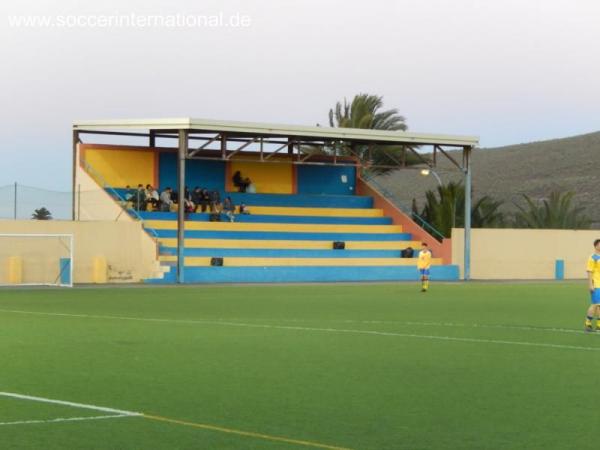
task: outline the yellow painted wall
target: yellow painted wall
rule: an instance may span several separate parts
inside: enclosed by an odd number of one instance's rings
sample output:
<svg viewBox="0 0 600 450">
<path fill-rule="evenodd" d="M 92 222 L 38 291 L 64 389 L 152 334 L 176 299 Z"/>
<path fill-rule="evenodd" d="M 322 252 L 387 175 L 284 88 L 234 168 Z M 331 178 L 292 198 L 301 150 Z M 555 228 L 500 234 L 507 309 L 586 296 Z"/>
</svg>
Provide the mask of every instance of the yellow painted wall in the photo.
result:
<svg viewBox="0 0 600 450">
<path fill-rule="evenodd" d="M 123 188 L 128 185 L 133 187 L 139 184 L 155 184 L 155 152 L 138 150 L 127 150 L 123 149 L 115 150 L 90 148 L 86 148 L 84 155 L 85 161 L 93 167 L 94 171 L 98 172 L 109 185 L 114 188 Z"/>
<path fill-rule="evenodd" d="M 236 191 L 231 179 L 236 171 L 240 171 L 243 177 L 249 177 L 256 187 L 258 193 L 274 193 L 289 194 L 293 193 L 294 186 L 293 173 L 293 165 L 290 163 L 265 163 L 246 161 L 236 161 L 235 155 L 229 163 L 229 167 L 227 173 L 227 191 Z M 286 156 L 282 155 L 271 158 L 281 161 L 290 159 Z M 258 156 L 243 155 L 239 157 L 245 159 L 254 158 L 258 159 Z"/>
<path fill-rule="evenodd" d="M 600 238 L 600 230 L 583 230 L 579 231 L 565 230 L 478 229 L 477 229 L 473 229 L 471 236 L 471 275 L 473 279 L 555 279 L 555 260 L 560 259 L 565 260 L 565 279 L 579 279 L 586 278 L 585 266 L 587 259 L 593 252 L 593 240 Z M 464 231 L 460 229 L 452 229 L 452 256 L 453 264 L 459 264 L 463 276 L 463 261 Z"/>
<path fill-rule="evenodd" d="M 78 146 L 76 155 L 75 180 L 75 217 L 77 220 L 104 221 L 116 221 L 133 222 L 134 220 L 130 215 L 126 213 L 120 205 L 116 202 L 80 164 L 80 146 Z"/>
<path fill-rule="evenodd" d="M 25 220 L 20 221 L 0 220 L 0 233 L 74 234 L 74 283 L 94 283 L 94 261 L 98 258 L 105 258 L 107 265 L 107 279 L 108 283 L 129 282 L 138 282 L 145 278 L 155 277 L 158 272 L 158 261 L 155 243 L 143 230 L 140 222 L 117 222 L 113 221 L 101 222 L 43 221 Z M 37 240 L 1 237 L 0 242 L 0 284 L 9 282 L 9 257 L 22 255 L 22 283 L 33 282 L 54 277 L 59 257 L 66 257 L 65 252 L 57 241 L 48 241 L 42 245 Z"/>
</svg>

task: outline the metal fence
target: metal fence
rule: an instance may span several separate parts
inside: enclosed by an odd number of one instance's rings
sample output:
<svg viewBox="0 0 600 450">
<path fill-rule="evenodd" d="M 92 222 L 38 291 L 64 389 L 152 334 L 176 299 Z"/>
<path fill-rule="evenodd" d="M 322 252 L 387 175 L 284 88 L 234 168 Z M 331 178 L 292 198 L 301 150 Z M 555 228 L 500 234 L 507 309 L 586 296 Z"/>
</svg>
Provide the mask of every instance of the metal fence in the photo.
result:
<svg viewBox="0 0 600 450">
<path fill-rule="evenodd" d="M 71 191 L 57 191 L 28 186 L 21 184 L 15 183 L 10 185 L 0 186 L 0 219 L 12 219 L 17 220 L 32 219 L 35 211 L 44 208 L 50 212 L 52 219 L 57 219 L 68 220 L 72 219 L 72 210 L 73 196 Z"/>
</svg>

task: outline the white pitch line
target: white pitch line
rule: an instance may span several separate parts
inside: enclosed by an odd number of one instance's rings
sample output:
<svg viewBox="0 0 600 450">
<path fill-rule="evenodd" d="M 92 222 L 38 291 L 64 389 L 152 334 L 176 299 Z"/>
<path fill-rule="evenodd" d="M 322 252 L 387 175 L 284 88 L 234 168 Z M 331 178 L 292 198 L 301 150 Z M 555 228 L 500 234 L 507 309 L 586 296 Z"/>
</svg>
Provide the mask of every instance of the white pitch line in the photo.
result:
<svg viewBox="0 0 600 450">
<path fill-rule="evenodd" d="M 101 315 L 94 315 L 63 313 L 53 313 L 15 310 L 6 310 L 0 309 L 0 312 L 48 316 L 70 317 L 79 318 L 98 319 L 121 320 L 147 322 L 213 325 L 240 327 L 272 329 L 321 332 L 349 334 L 357 334 L 421 339 L 462 342 L 523 346 L 562 349 L 592 351 L 600 351 L 600 347 L 591 347 L 557 344 L 487 339 L 454 337 L 448 336 L 425 335 L 410 333 L 400 333 L 366 330 L 327 328 L 306 327 L 275 325 L 255 324 L 235 322 L 208 320 L 189 320 L 167 319 Z"/>
<path fill-rule="evenodd" d="M 0 392 L 0 396 L 43 403 L 56 404 L 75 408 L 92 410 L 109 413 L 121 416 L 141 416 L 141 413 L 116 409 L 93 405 L 72 402 L 32 396 L 8 392 Z"/>
<path fill-rule="evenodd" d="M 60 418 L 41 420 L 30 420 L 7 422 L 0 422 L 0 426 L 21 425 L 32 424 L 55 423 L 96 420 L 109 419 L 128 417 L 134 417 L 138 415 L 126 414 L 128 415 L 112 415 L 96 416 L 82 417 Z"/>
</svg>

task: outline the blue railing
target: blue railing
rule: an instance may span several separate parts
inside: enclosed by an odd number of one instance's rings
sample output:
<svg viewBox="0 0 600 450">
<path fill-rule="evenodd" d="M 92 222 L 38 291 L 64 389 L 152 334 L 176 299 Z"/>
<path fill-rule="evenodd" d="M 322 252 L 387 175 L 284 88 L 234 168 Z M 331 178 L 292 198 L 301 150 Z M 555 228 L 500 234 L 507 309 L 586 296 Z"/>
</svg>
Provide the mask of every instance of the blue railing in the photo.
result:
<svg viewBox="0 0 600 450">
<path fill-rule="evenodd" d="M 375 179 L 375 175 L 364 172 L 362 176 L 363 181 L 373 186 L 387 199 L 391 201 L 394 205 L 411 218 L 420 226 L 439 241 L 441 242 L 445 237 L 442 233 L 429 223 L 421 216 L 404 206 L 398 198 L 378 182 Z"/>
</svg>

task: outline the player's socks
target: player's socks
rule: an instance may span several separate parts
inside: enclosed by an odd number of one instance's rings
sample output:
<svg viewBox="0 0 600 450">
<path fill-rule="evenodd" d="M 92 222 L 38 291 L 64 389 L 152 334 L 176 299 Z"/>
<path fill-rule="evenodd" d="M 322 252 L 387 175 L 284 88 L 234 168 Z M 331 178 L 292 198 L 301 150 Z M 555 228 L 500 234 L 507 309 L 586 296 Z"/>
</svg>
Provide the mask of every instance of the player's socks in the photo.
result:
<svg viewBox="0 0 600 450">
<path fill-rule="evenodd" d="M 587 315 L 584 323 L 584 327 L 585 325 L 586 330 L 591 330 L 593 329 L 592 324 L 593 317 Z"/>
<path fill-rule="evenodd" d="M 424 283 L 424 289 L 427 290 L 428 290 L 429 286 L 429 280 L 425 280 Z"/>
</svg>

